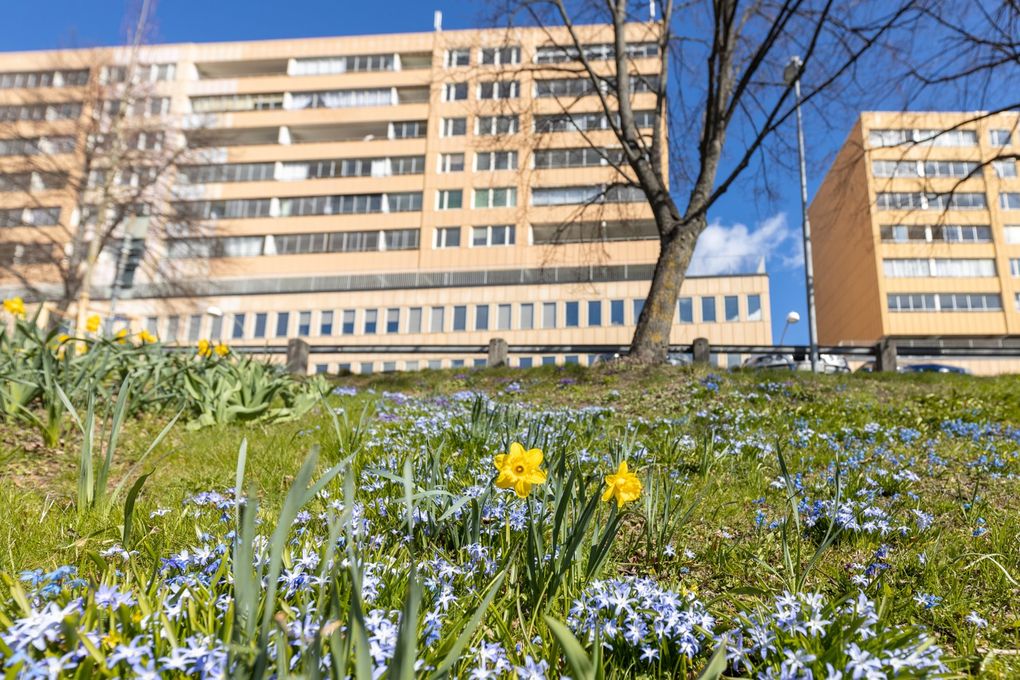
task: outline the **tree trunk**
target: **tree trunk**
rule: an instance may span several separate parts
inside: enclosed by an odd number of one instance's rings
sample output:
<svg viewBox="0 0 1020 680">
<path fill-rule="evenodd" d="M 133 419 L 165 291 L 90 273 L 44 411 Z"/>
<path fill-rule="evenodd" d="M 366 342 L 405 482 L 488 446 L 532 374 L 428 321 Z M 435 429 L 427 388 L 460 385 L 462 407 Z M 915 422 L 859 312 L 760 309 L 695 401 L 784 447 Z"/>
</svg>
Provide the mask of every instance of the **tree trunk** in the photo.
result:
<svg viewBox="0 0 1020 680">
<path fill-rule="evenodd" d="M 649 292 L 639 318 L 631 346 L 628 361 L 645 365 L 666 362 L 670 339 L 670 333 L 676 313 L 676 304 L 686 271 L 691 260 L 698 237 L 706 226 L 705 217 L 699 217 L 679 225 L 662 241 Z"/>
</svg>

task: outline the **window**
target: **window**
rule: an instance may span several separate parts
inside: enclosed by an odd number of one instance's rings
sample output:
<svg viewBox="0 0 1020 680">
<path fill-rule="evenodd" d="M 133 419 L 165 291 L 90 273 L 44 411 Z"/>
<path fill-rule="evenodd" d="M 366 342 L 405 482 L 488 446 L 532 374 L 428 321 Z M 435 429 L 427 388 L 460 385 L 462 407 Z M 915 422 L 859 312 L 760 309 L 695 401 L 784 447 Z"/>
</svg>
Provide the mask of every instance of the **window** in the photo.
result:
<svg viewBox="0 0 1020 680">
<path fill-rule="evenodd" d="M 515 134 L 518 130 L 518 117 L 515 115 L 500 115 L 496 116 L 481 116 L 476 119 L 476 134 L 480 136 L 491 136 Z"/>
<path fill-rule="evenodd" d="M 937 299 L 938 308 L 942 311 L 996 311 L 1002 309 L 1001 297 L 997 294 L 950 293 L 948 294 L 938 294 Z"/>
<path fill-rule="evenodd" d="M 762 320 L 761 296 L 757 294 L 747 295 L 747 320 L 752 321 L 758 321 Z"/>
<path fill-rule="evenodd" d="M 416 212 L 421 210 L 422 192 L 401 192 L 385 194 L 386 204 L 386 209 L 390 212 Z"/>
<path fill-rule="evenodd" d="M 355 310 L 344 310 L 342 318 L 342 325 L 341 330 L 343 335 L 353 335 L 355 332 Z"/>
<path fill-rule="evenodd" d="M 952 147 L 977 146 L 977 133 L 972 130 L 956 130 L 919 129 L 914 131 L 914 140 L 921 145 L 927 145 L 941 147 Z"/>
<path fill-rule="evenodd" d="M 461 118 L 442 118 L 440 133 L 442 137 L 449 137 L 462 136 L 466 135 L 467 125 L 467 118 L 459 117 Z"/>
<path fill-rule="evenodd" d="M 474 202 L 473 207 L 477 209 L 486 208 L 515 207 L 517 203 L 517 189 L 514 187 L 499 187 L 501 188 L 476 189 L 474 195 Z"/>
<path fill-rule="evenodd" d="M 465 158 L 464 153 L 446 153 L 439 156 L 438 172 L 442 173 L 463 172 L 465 165 Z"/>
<path fill-rule="evenodd" d="M 556 364 L 556 356 L 542 356 L 541 359 L 541 365 L 546 366 L 552 366 Z"/>
<path fill-rule="evenodd" d="M 467 307 L 464 305 L 455 305 L 453 308 L 453 331 L 465 331 L 467 327 Z"/>
<path fill-rule="evenodd" d="M 936 311 L 936 296 L 933 294 L 888 294 L 887 298 L 887 302 L 889 310 L 894 312 L 911 311 Z"/>
<path fill-rule="evenodd" d="M 528 369 L 533 367 L 533 357 L 520 357 L 518 360 L 518 367 L 524 369 Z"/>
<path fill-rule="evenodd" d="M 200 339 L 201 335 L 202 316 L 197 314 L 189 316 L 188 335 L 188 342 L 196 342 Z"/>
<path fill-rule="evenodd" d="M 1020 244 L 1020 225 L 1006 225 L 1004 228 L 1006 243 L 1013 244 Z"/>
<path fill-rule="evenodd" d="M 882 260 L 885 276 L 893 278 L 938 277 L 969 277 L 994 277 L 996 273 L 994 259 L 970 259 L 942 258 L 926 259 L 890 258 Z"/>
<path fill-rule="evenodd" d="M 475 308 L 475 330 L 480 331 L 485 331 L 489 330 L 489 305 L 477 305 Z"/>
<path fill-rule="evenodd" d="M 534 151 L 534 165 L 536 169 L 549 169 L 575 167 L 594 167 L 607 165 L 611 163 L 618 164 L 623 161 L 621 149 L 606 149 L 587 147 L 575 148 L 541 149 Z"/>
<path fill-rule="evenodd" d="M 374 362 L 369 361 L 367 362 L 360 362 L 360 374 L 370 374 L 373 372 Z"/>
<path fill-rule="evenodd" d="M 333 332 L 333 323 L 334 315 L 333 311 L 328 310 L 320 312 L 320 325 L 319 336 L 330 336 Z"/>
<path fill-rule="evenodd" d="M 289 108 L 298 110 L 319 108 L 332 109 L 363 107 L 388 106 L 396 103 L 393 88 L 371 88 L 369 89 L 334 90 L 325 91 L 297 92 L 291 92 Z"/>
<path fill-rule="evenodd" d="M 542 64 L 555 64 L 580 60 L 580 53 L 574 46 L 550 45 L 538 47 L 535 56 L 535 63 Z M 615 50 L 612 44 L 587 44 L 582 47 L 585 58 L 590 61 L 603 61 L 615 58 Z M 647 58 L 658 56 L 658 46 L 654 43 L 631 43 L 626 46 L 626 56 L 633 59 Z"/>
<path fill-rule="evenodd" d="M 678 300 L 678 319 L 680 323 L 693 323 L 693 299 L 690 297 L 680 297 Z"/>
<path fill-rule="evenodd" d="M 978 164 L 974 162 L 954 161 L 925 161 L 923 165 L 925 177 L 943 177 L 966 178 L 977 172 Z"/>
<path fill-rule="evenodd" d="M 399 332 L 399 326 L 400 308 L 388 308 L 386 315 L 386 334 L 394 334 Z"/>
<path fill-rule="evenodd" d="M 565 304 L 565 327 L 578 327 L 580 324 L 579 314 L 580 316 L 580 306 L 578 301 L 567 301 Z"/>
<path fill-rule="evenodd" d="M 429 370 L 438 370 L 442 368 L 442 359 L 432 359 L 427 361 L 427 366 Z"/>
<path fill-rule="evenodd" d="M 701 308 L 702 312 L 701 317 L 702 322 L 707 323 L 716 322 L 716 308 L 715 297 L 711 296 L 701 297 Z"/>
<path fill-rule="evenodd" d="M 484 100 L 501 100 L 517 98 L 519 95 L 519 83 L 515 80 L 498 80 L 494 81 L 479 82 L 478 86 L 478 98 Z"/>
<path fill-rule="evenodd" d="M 636 299 L 632 301 L 633 320 L 632 323 L 637 324 L 639 319 L 645 303 L 645 299 Z"/>
<path fill-rule="evenodd" d="M 430 310 L 430 331 L 434 333 L 440 333 L 444 331 L 444 325 L 445 307 L 432 307 Z"/>
<path fill-rule="evenodd" d="M 478 171 L 517 170 L 517 153 L 514 151 L 499 151 L 497 152 L 490 152 L 476 153 L 475 158 L 476 162 L 474 170 Z"/>
<path fill-rule="evenodd" d="M 725 321 L 730 322 L 739 321 L 739 300 L 738 296 L 724 296 L 724 307 Z"/>
<path fill-rule="evenodd" d="M 180 202 L 175 204 L 175 209 L 183 215 L 195 218 L 212 220 L 221 219 L 243 219 L 269 217 L 271 200 L 267 199 L 243 199 L 219 201 L 206 201 Z"/>
<path fill-rule="evenodd" d="M 424 156 L 407 156 L 403 157 L 395 157 L 388 159 L 391 167 L 391 173 L 394 175 L 409 175 L 422 174 L 424 171 L 424 164 L 425 160 Z"/>
<path fill-rule="evenodd" d="M 489 48 L 482 48 L 480 51 L 480 64 L 485 65 L 508 65 L 520 63 L 520 47 L 516 46 L 507 46 L 509 47 Z"/>
<path fill-rule="evenodd" d="M 932 240 L 958 243 L 967 242 L 989 242 L 992 240 L 990 227 L 986 225 L 933 225 L 931 228 Z"/>
<path fill-rule="evenodd" d="M 180 317 L 177 315 L 170 315 L 167 320 L 167 326 L 166 337 L 168 341 L 175 342 L 179 335 L 180 327 L 179 329 L 180 321 Z"/>
<path fill-rule="evenodd" d="M 1000 195 L 1000 208 L 1008 210 L 1020 210 L 1020 192 L 1002 192 Z"/>
<path fill-rule="evenodd" d="M 602 325 L 602 302 L 599 300 L 588 301 L 587 310 L 587 325 L 590 327 L 597 327 Z"/>
<path fill-rule="evenodd" d="M 547 302 L 542 304 L 542 328 L 556 328 L 557 323 L 556 302 Z"/>
<path fill-rule="evenodd" d="M 244 337 L 245 319 L 245 314 L 241 313 L 233 314 L 231 330 L 231 339 L 241 339 Z"/>
<path fill-rule="evenodd" d="M 415 250 L 419 248 L 419 235 L 420 233 L 418 229 L 399 229 L 395 230 L 387 230 L 382 232 L 384 249 L 388 251 Z"/>
<path fill-rule="evenodd" d="M 567 132 L 609 129 L 609 120 L 605 114 L 595 113 L 560 113 L 556 114 L 535 115 L 534 122 L 535 132 L 540 134 L 556 132 Z M 635 124 L 642 129 L 652 127 L 656 118 L 653 110 L 635 111 Z"/>
<path fill-rule="evenodd" d="M 638 187 L 615 185 L 613 186 L 581 186 L 533 188 L 532 193 L 532 205 L 537 206 L 572 205 L 585 205 L 599 203 L 613 203 L 645 201 L 644 193 Z"/>
<path fill-rule="evenodd" d="M 257 313 L 255 317 L 253 338 L 263 338 L 266 336 L 268 316 L 268 313 Z"/>
<path fill-rule="evenodd" d="M 422 307 L 413 307 L 409 309 L 408 316 L 407 333 L 421 333 L 422 329 Z"/>
<path fill-rule="evenodd" d="M 1011 159 L 1009 160 L 995 160 L 992 164 L 996 174 L 999 178 L 1017 178 L 1017 169 L 1016 162 Z"/>
<path fill-rule="evenodd" d="M 298 316 L 298 335 L 301 337 L 306 337 L 310 335 L 311 331 L 311 311 L 301 311 Z"/>
<path fill-rule="evenodd" d="M 211 319 L 210 339 L 215 340 L 219 340 L 222 338 L 223 318 L 222 316 L 216 316 Z"/>
<path fill-rule="evenodd" d="M 990 139 L 990 145 L 1000 147 L 1009 146 L 1011 143 L 1011 131 L 1007 129 L 994 129 L 989 131 Z"/>
<path fill-rule="evenodd" d="M 395 70 L 396 62 L 393 54 L 378 54 L 374 55 L 358 55 L 338 57 L 326 57 L 304 58 L 294 60 L 294 65 L 289 75 L 320 75 L 354 72 L 362 72 Z"/>
<path fill-rule="evenodd" d="M 520 329 L 525 330 L 529 330 L 533 329 L 535 320 L 534 315 L 534 303 L 522 303 L 520 306 Z"/>
<path fill-rule="evenodd" d="M 946 210 L 985 209 L 987 205 L 985 194 L 977 192 L 959 192 L 948 194 L 923 194 L 916 192 L 880 192 L 877 196 L 877 205 L 880 210 L 911 210 L 915 209 Z"/>
<path fill-rule="evenodd" d="M 472 247 L 498 246 L 504 246 L 513 245 L 515 241 L 515 227 L 512 225 L 495 225 L 491 226 L 478 226 L 472 228 Z"/>
<path fill-rule="evenodd" d="M 876 177 L 918 177 L 918 165 L 916 161 L 875 160 L 872 164 L 873 174 Z"/>
<path fill-rule="evenodd" d="M 435 239 L 434 248 L 454 248 L 460 246 L 460 241 L 461 227 L 443 227 L 435 229 Z"/>
<path fill-rule="evenodd" d="M 468 97 L 468 85 L 465 81 L 460 83 L 448 83 L 444 85 L 443 92 L 443 101 L 457 101 L 466 100 Z"/>
<path fill-rule="evenodd" d="M 610 300 L 610 324 L 614 326 L 620 326 L 625 325 L 624 312 L 624 300 Z"/>
<path fill-rule="evenodd" d="M 468 48 L 460 48 L 458 49 L 450 49 L 446 51 L 444 63 L 447 68 L 454 67 L 470 66 L 470 56 L 471 50 Z"/>
<path fill-rule="evenodd" d="M 390 137 L 394 139 L 422 138 L 426 136 L 427 132 L 427 121 L 395 121 L 390 124 Z"/>
<path fill-rule="evenodd" d="M 461 209 L 463 202 L 463 191 L 459 189 L 455 190 L 441 190 L 437 191 L 437 197 L 436 210 L 446 210 Z"/>
<path fill-rule="evenodd" d="M 191 97 L 191 109 L 196 114 L 273 110 L 278 110 L 284 107 L 284 93 L 267 93 L 265 94 L 244 94 Z M 310 108 L 323 105 L 315 98 L 314 94 L 309 94 L 307 100 L 301 100 L 307 105 L 294 108 Z M 106 102 L 118 104 L 120 102 Z M 116 113 L 112 109 L 109 113 Z"/>
<path fill-rule="evenodd" d="M 373 334 L 377 333 L 378 319 L 378 309 L 367 309 L 365 311 L 363 329 L 364 334 Z"/>
<path fill-rule="evenodd" d="M 289 326 L 289 312 L 278 312 L 276 318 L 276 337 L 283 338 L 288 336 Z"/>
<path fill-rule="evenodd" d="M 1011 258 L 1009 262 L 1010 264 L 1010 272 L 1012 277 L 1020 277 L 1020 259 L 1016 258 Z"/>
<path fill-rule="evenodd" d="M 181 168 L 178 177 L 179 181 L 190 184 L 199 184 L 229 182 L 268 181 L 274 179 L 274 163 L 234 163 L 229 164 L 186 166 Z"/>
<path fill-rule="evenodd" d="M 512 316 L 512 306 L 509 304 L 499 304 L 497 308 L 497 330 L 508 330 L 511 328 Z"/>
<path fill-rule="evenodd" d="M 897 210 L 922 209 L 922 194 L 915 192 L 878 192 L 876 199 L 878 210 Z"/>
<path fill-rule="evenodd" d="M 158 317 L 151 316 L 146 318 L 146 330 L 153 335 L 158 336 Z M 242 320 L 242 329 L 243 327 L 243 318 Z"/>
</svg>

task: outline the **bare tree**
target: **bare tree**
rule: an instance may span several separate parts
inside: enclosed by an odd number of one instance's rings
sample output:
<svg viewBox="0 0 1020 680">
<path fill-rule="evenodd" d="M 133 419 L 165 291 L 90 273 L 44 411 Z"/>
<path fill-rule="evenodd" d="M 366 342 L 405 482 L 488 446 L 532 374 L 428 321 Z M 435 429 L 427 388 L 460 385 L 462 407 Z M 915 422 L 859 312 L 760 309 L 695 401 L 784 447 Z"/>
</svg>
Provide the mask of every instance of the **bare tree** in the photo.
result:
<svg viewBox="0 0 1020 680">
<path fill-rule="evenodd" d="M 568 33 L 569 58 L 556 66 L 592 83 L 587 95 L 595 97 L 622 151 L 611 160 L 620 170 L 619 184 L 637 188 L 652 210 L 660 246 L 648 295 L 631 344 L 630 360 L 640 363 L 662 362 L 666 356 L 677 299 L 699 235 L 706 229 L 708 210 L 737 182 L 756 158 L 763 158 L 779 129 L 795 113 L 791 86 L 782 75 L 791 55 L 800 55 L 805 102 L 818 102 L 855 77 L 862 60 L 904 35 L 921 18 L 925 0 L 897 0 L 885 3 L 841 3 L 830 0 L 741 1 L 733 0 L 681 3 L 665 0 L 659 14 L 648 22 L 649 10 L 655 13 L 655 2 L 637 3 L 624 0 L 510 0 L 504 21 L 521 21 Z M 583 24 L 611 24 L 613 40 L 608 58 L 614 67 L 609 75 L 585 42 Z M 631 37 L 635 21 L 651 28 L 657 48 L 658 73 L 652 78 L 636 68 L 637 58 L 648 58 Z M 655 94 L 649 133 L 638 121 L 634 103 L 635 90 Z"/>
<path fill-rule="evenodd" d="M 56 64 L 55 69 L 73 97 L 51 102 L 53 94 L 36 94 L 18 104 L 0 107 L 0 154 L 14 157 L 0 175 L 0 190 L 18 195 L 19 208 L 8 210 L 11 227 L 23 222 L 32 228 L 32 237 L 0 240 L 0 268 L 33 297 L 53 301 L 57 317 L 69 321 L 72 307 L 76 308 L 76 323 L 80 328 L 88 311 L 101 255 L 113 260 L 116 280 L 105 282 L 114 297 L 130 284 L 130 273 L 137 267 L 155 269 L 155 257 L 140 261 L 145 252 L 138 248 L 145 240 L 158 241 L 162 232 L 188 218 L 173 209 L 174 170 L 189 152 L 170 112 L 170 99 L 159 92 L 158 82 L 173 76 L 172 66 L 145 63 L 142 40 L 149 26 L 150 3 L 144 1 L 125 48 L 86 50 L 79 64 Z"/>
</svg>

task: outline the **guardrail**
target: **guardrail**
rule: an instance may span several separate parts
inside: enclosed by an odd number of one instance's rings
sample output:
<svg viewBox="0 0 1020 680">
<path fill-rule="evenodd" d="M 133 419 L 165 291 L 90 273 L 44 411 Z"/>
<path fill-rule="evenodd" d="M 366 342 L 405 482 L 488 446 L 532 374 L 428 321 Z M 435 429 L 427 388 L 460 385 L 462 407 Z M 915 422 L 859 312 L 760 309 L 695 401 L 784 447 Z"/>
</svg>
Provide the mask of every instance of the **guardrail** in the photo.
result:
<svg viewBox="0 0 1020 680">
<path fill-rule="evenodd" d="M 487 345 L 467 344 L 311 344 L 300 338 L 291 338 L 286 345 L 233 345 L 232 350 L 244 353 L 271 355 L 285 355 L 288 370 L 297 373 L 307 373 L 310 355 L 338 355 L 454 354 L 463 355 L 486 355 L 486 366 L 503 366 L 511 354 L 581 354 L 607 356 L 625 356 L 629 351 L 629 345 L 600 344 L 508 344 L 503 338 L 493 338 Z M 980 339 L 925 339 L 889 338 L 872 345 L 851 345 L 819 346 L 819 353 L 875 362 L 875 371 L 897 371 L 898 357 L 993 358 L 1020 358 L 1020 338 Z M 744 355 L 783 354 L 805 359 L 809 357 L 810 347 L 806 345 L 712 345 L 706 338 L 698 338 L 691 343 L 670 345 L 670 354 L 689 354 L 692 362 L 708 364 L 712 355 Z"/>
</svg>

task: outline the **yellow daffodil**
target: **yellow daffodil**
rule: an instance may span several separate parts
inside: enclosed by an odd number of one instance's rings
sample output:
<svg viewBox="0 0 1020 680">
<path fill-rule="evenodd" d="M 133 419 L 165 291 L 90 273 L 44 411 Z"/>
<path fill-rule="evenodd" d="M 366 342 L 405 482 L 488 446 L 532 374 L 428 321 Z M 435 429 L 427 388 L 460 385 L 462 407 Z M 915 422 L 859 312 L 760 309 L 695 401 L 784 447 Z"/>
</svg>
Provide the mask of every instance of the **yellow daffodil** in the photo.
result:
<svg viewBox="0 0 1020 680">
<path fill-rule="evenodd" d="M 198 356 L 203 357 L 210 357 L 212 353 L 212 347 L 210 342 L 205 339 L 200 339 L 197 344 L 197 350 Z"/>
<path fill-rule="evenodd" d="M 141 330 L 138 335 L 139 339 L 142 343 L 155 343 L 159 340 L 157 337 L 146 330 Z"/>
<path fill-rule="evenodd" d="M 227 356 L 230 352 L 229 346 L 223 343 L 218 343 L 215 347 L 215 352 L 218 356 L 222 357 Z"/>
<path fill-rule="evenodd" d="M 85 327 L 87 332 L 94 333 L 98 332 L 101 324 L 101 319 L 99 315 L 93 314 L 88 317 L 86 321 Z"/>
<path fill-rule="evenodd" d="M 532 485 L 546 483 L 546 472 L 540 469 L 543 459 L 543 452 L 536 448 L 527 450 L 519 443 L 515 442 L 510 447 L 509 454 L 499 454 L 494 457 L 494 465 L 499 470 L 499 475 L 495 483 L 497 487 L 505 489 L 513 489 L 518 497 L 525 498 L 530 494 Z"/>
<path fill-rule="evenodd" d="M 14 316 L 24 316 L 26 312 L 23 299 L 19 296 L 3 300 L 3 308 L 5 312 Z"/>
<path fill-rule="evenodd" d="M 129 332 L 127 328 L 121 328 L 115 335 L 115 339 L 118 343 L 125 344 L 129 335 Z"/>
<path fill-rule="evenodd" d="M 606 488 L 602 496 L 602 501 L 609 501 L 615 497 L 619 509 L 625 504 L 638 499 L 642 490 L 642 484 L 637 475 L 629 471 L 626 461 L 622 461 L 615 474 L 607 475 L 606 480 Z"/>
<path fill-rule="evenodd" d="M 66 342 L 70 339 L 69 335 L 65 333 L 61 333 L 63 334 L 58 335 L 56 339 L 57 344 L 62 344 Z"/>
</svg>

